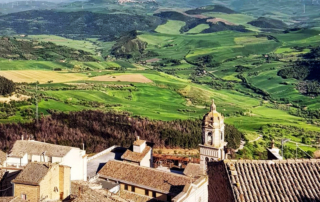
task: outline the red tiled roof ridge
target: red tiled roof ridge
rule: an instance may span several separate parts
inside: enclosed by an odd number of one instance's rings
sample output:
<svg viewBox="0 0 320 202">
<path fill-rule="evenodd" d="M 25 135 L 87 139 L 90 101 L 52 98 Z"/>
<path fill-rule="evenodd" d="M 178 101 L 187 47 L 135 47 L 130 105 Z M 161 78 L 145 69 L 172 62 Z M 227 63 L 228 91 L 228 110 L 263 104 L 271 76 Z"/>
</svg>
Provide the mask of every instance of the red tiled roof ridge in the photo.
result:
<svg viewBox="0 0 320 202">
<path fill-rule="evenodd" d="M 53 165 L 59 165 L 57 164 L 50 163 L 44 162 L 31 162 L 30 164 L 29 162 L 25 169 L 22 170 L 14 180 L 11 181 L 14 183 L 20 184 L 39 185 L 40 183 L 51 169 L 55 166 Z M 37 173 L 37 175 L 33 175 L 36 173 Z"/>
<path fill-rule="evenodd" d="M 146 142 L 146 140 L 139 140 L 141 139 L 134 141 L 133 145 L 137 146 L 141 146 L 142 144 Z"/>
<path fill-rule="evenodd" d="M 35 155 L 41 155 L 45 151 L 47 156 L 62 157 L 66 155 L 72 149 L 80 149 L 81 148 L 68 146 L 54 144 L 37 141 L 29 140 L 17 140 L 14 144 L 12 148 L 9 153 L 9 157 L 22 157 L 27 153 Z"/>
<path fill-rule="evenodd" d="M 127 162 L 114 160 L 110 160 L 98 173 L 102 178 L 113 180 L 143 188 L 149 189 L 155 191 L 166 194 L 170 194 L 175 195 L 180 193 L 183 189 L 186 184 L 190 182 L 191 178 L 183 175 L 163 171 L 148 167 L 144 167 Z"/>
<path fill-rule="evenodd" d="M 220 171 L 225 170 L 226 176 L 225 180 L 227 180 L 230 186 L 234 201 L 240 202 L 247 201 L 299 201 L 305 197 L 312 199 L 313 198 L 318 201 L 320 196 L 317 190 L 320 185 L 318 181 L 320 178 L 319 168 L 320 170 L 320 159 L 287 159 L 285 160 L 226 160 L 218 162 L 212 162 L 210 166 L 213 169 L 220 167 Z"/>
<path fill-rule="evenodd" d="M 191 178 L 180 174 L 178 174 L 174 173 L 161 170 L 155 169 L 155 168 L 140 166 L 139 165 L 128 162 L 116 160 L 112 159 L 114 160 L 110 160 L 109 162 L 118 162 L 123 163 L 137 167 L 150 170 L 167 174 L 171 175 L 176 176 L 182 177 L 190 179 Z"/>
<path fill-rule="evenodd" d="M 140 162 L 146 155 L 151 149 L 151 147 L 147 146 L 146 147 L 142 152 L 143 153 L 134 152 L 128 149 L 126 151 L 121 157 L 121 159 L 127 160 L 135 162 Z"/>
<path fill-rule="evenodd" d="M 75 148 L 80 149 L 77 147 L 68 146 L 62 145 L 54 144 L 46 142 L 44 142 L 33 140 L 16 140 L 16 142 L 29 142 L 39 144 L 55 145 L 57 146 L 64 147 Z"/>
</svg>

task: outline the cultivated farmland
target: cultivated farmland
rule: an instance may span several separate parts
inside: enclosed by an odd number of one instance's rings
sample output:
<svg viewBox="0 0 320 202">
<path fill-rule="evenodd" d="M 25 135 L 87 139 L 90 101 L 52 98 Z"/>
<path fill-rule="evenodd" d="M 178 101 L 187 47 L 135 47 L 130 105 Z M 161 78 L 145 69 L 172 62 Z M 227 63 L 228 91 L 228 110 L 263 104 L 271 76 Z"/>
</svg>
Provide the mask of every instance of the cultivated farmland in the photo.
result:
<svg viewBox="0 0 320 202">
<path fill-rule="evenodd" d="M 52 81 L 52 83 L 60 83 L 73 81 L 82 80 L 86 80 L 88 77 L 83 74 L 75 73 L 67 73 L 50 71 L 34 70 L 21 70 L 19 71 L 0 71 L 0 75 L 5 77 L 16 82 L 22 83 L 23 82 L 29 83 L 33 83 L 37 81 L 40 83 L 48 83 L 48 81 Z"/>
</svg>

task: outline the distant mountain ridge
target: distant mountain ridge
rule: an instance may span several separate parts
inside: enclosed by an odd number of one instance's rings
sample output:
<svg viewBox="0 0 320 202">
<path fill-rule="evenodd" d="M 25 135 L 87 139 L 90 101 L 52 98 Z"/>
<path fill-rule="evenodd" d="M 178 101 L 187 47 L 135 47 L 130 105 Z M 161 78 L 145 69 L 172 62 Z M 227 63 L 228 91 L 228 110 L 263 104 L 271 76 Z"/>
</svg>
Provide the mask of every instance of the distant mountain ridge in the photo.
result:
<svg viewBox="0 0 320 202">
<path fill-rule="evenodd" d="M 279 29 L 283 29 L 287 28 L 287 25 L 283 22 L 279 20 L 263 17 L 261 17 L 257 19 L 247 23 L 257 27 L 264 28 Z"/>
<path fill-rule="evenodd" d="M 0 58 L 3 58 L 15 60 L 37 60 L 56 61 L 68 59 L 76 60 L 81 61 L 97 61 L 92 55 L 91 53 L 66 47 L 64 46 L 59 46 L 53 43 L 49 42 L 43 42 L 23 40 L 18 40 L 14 38 L 6 37 L 0 37 Z"/>
<path fill-rule="evenodd" d="M 208 17 L 201 15 L 202 13 L 198 11 L 202 10 L 204 9 L 193 9 L 195 10 L 190 10 L 185 12 L 169 11 L 165 11 L 158 13 L 154 14 L 154 16 L 169 20 L 174 20 L 183 21 L 187 24 L 181 28 L 180 32 L 182 33 L 187 32 L 201 24 L 206 24 L 210 27 L 206 29 L 201 32 L 202 33 L 209 33 L 223 31 L 230 30 L 242 32 L 246 32 L 248 31 L 244 26 L 240 25 L 235 25 L 226 21 L 223 21 L 220 19 L 212 17 Z M 228 12 L 235 12 L 229 9 L 225 11 Z M 194 14 L 196 15 L 190 15 L 190 13 Z M 211 13 L 213 9 L 215 8 L 211 9 Z M 221 8 L 225 8 L 223 7 L 218 7 Z M 210 12 L 209 10 L 206 11 Z"/>
<path fill-rule="evenodd" d="M 0 34 L 5 35 L 10 30 L 17 34 L 32 34 L 36 35 L 43 34 L 48 34 L 59 35 L 71 38 L 90 37 L 97 37 L 106 40 L 113 40 L 126 32 L 134 30 L 141 30 L 145 31 L 149 30 L 153 30 L 160 24 L 164 22 L 159 18 L 151 16 L 130 15 L 122 14 L 108 14 L 94 13 L 85 11 L 73 12 L 58 12 L 50 10 L 42 10 L 40 11 L 28 11 L 0 16 L 0 28 L 1 26 Z"/>
</svg>

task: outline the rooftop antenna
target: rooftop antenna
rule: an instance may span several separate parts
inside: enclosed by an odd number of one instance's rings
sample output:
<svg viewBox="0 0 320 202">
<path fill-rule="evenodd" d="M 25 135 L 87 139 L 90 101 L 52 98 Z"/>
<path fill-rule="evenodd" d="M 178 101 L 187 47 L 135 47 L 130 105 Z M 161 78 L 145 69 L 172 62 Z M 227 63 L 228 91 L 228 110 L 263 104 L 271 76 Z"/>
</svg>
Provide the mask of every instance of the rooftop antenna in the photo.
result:
<svg viewBox="0 0 320 202">
<path fill-rule="evenodd" d="M 42 154 L 43 156 L 43 160 L 45 163 L 45 155 L 46 151 L 45 150 Z"/>
<path fill-rule="evenodd" d="M 298 148 L 298 144 L 296 142 L 296 160 L 297 158 L 297 154 Z"/>
</svg>

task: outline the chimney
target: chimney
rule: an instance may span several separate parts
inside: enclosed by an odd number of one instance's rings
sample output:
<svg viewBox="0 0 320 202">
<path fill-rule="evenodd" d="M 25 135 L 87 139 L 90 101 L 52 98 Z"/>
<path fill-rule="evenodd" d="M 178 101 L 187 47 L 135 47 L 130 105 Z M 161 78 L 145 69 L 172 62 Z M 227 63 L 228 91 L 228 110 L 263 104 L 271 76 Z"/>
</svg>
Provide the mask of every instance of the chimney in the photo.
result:
<svg viewBox="0 0 320 202">
<path fill-rule="evenodd" d="M 271 149 L 275 148 L 274 145 L 274 139 L 272 139 L 271 145 Z"/>
<path fill-rule="evenodd" d="M 83 149 L 84 150 L 85 150 L 84 147 L 84 143 L 82 143 Z"/>
<path fill-rule="evenodd" d="M 24 136 L 22 134 L 21 136 L 21 140 L 24 140 Z"/>
<path fill-rule="evenodd" d="M 140 140 L 140 138 L 141 137 L 137 136 L 137 140 Z"/>
<path fill-rule="evenodd" d="M 275 146 L 274 138 L 271 143 L 270 148 L 267 148 L 268 156 L 268 160 L 282 160 L 283 158 L 280 154 L 280 149 L 276 147 Z"/>
</svg>

